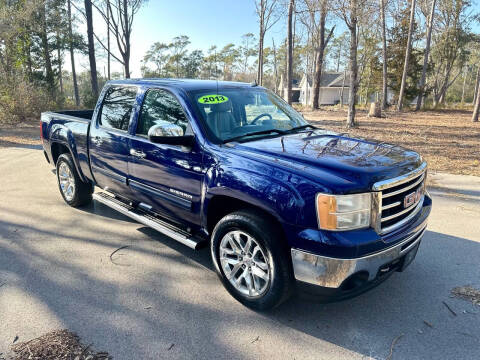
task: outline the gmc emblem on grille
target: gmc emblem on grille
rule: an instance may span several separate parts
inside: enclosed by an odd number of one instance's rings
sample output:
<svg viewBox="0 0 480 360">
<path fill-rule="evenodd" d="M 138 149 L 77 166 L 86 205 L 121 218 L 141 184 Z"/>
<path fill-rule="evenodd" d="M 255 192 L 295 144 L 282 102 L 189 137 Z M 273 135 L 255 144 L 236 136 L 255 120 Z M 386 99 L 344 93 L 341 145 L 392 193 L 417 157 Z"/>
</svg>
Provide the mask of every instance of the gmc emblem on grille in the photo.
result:
<svg viewBox="0 0 480 360">
<path fill-rule="evenodd" d="M 409 194 L 404 197 L 404 203 L 403 201 L 404 208 L 407 208 L 419 202 L 421 198 L 422 193 L 422 189 L 420 186 L 420 188 L 416 190 L 416 191 Z"/>
</svg>

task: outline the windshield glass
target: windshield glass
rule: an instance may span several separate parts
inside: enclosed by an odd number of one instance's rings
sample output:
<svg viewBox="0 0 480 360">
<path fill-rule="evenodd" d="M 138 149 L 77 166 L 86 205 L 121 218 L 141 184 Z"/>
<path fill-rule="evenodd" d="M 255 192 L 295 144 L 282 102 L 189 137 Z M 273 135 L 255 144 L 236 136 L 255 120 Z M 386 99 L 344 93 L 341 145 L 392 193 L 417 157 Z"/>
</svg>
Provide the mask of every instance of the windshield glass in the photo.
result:
<svg viewBox="0 0 480 360">
<path fill-rule="evenodd" d="M 245 136 L 240 140 L 245 141 L 256 139 L 260 136 L 268 136 L 277 135 L 294 128 L 308 124 L 300 114 L 279 97 L 270 91 L 254 87 L 252 88 L 220 89 L 216 91 L 209 90 L 192 92 L 192 100 L 198 109 L 210 131 L 222 142 L 228 141 L 230 139 Z M 262 134 L 252 134 L 260 131 Z"/>
</svg>

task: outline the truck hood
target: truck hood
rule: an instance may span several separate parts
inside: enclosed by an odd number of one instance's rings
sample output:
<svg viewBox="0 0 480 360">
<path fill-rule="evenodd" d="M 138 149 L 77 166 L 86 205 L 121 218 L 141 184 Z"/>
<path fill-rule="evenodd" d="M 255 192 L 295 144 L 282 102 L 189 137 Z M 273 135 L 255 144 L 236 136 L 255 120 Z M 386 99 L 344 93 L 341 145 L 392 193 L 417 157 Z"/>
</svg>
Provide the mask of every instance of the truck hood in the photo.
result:
<svg viewBox="0 0 480 360">
<path fill-rule="evenodd" d="M 345 135 L 323 130 L 316 130 L 289 135 L 237 144 L 235 150 L 260 161 L 266 161 L 279 166 L 290 168 L 307 175 L 327 187 L 330 183 L 336 191 L 347 192 L 365 191 L 370 189 L 375 182 L 400 176 L 418 168 L 422 162 L 421 156 L 415 152 L 398 146 L 362 139 L 351 138 Z"/>
</svg>

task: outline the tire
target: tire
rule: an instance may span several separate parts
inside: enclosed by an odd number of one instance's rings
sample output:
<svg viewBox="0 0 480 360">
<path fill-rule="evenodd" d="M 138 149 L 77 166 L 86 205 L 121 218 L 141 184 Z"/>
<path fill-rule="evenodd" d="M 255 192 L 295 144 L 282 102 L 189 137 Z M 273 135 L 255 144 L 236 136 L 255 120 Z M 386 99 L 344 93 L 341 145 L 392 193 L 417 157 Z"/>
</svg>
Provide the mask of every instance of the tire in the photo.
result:
<svg viewBox="0 0 480 360">
<path fill-rule="evenodd" d="M 212 235 L 211 248 L 212 260 L 218 276 L 229 293 L 236 299 L 247 307 L 257 310 L 265 310 L 278 306 L 289 298 L 294 288 L 293 273 L 289 250 L 276 224 L 276 226 L 260 212 L 252 210 L 242 210 L 230 214 L 221 219 L 215 227 Z M 247 244 L 249 238 L 251 239 L 249 249 Z M 238 256 L 240 249 L 244 250 Z M 244 251 L 249 250 L 249 255 Z"/>
<path fill-rule="evenodd" d="M 72 207 L 80 207 L 89 204 L 92 200 L 93 186 L 88 183 L 82 182 L 74 165 L 73 160 L 70 154 L 64 153 L 59 156 L 56 165 L 57 180 L 60 192 L 65 202 Z"/>
</svg>

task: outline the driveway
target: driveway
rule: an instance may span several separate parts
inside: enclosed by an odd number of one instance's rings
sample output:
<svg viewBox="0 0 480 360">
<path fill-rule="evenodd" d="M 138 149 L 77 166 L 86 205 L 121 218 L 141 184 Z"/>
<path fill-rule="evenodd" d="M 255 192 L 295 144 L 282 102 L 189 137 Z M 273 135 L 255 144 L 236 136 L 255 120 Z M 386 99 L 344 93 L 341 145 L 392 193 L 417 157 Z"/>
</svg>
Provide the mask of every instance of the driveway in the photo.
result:
<svg viewBox="0 0 480 360">
<path fill-rule="evenodd" d="M 82 210 L 70 208 L 61 199 L 54 176 L 40 149 L 34 146 L 30 148 L 2 148 L 0 154 L 0 352 L 6 352 L 16 336 L 25 341 L 54 329 L 67 328 L 79 334 L 85 344 L 93 343 L 94 349 L 107 351 L 117 359 L 325 359 L 386 359 L 394 342 L 392 359 L 480 359 L 480 306 L 450 296 L 450 290 L 456 286 L 471 285 L 480 290 L 480 178 L 436 175 L 430 190 L 434 200 L 432 216 L 416 260 L 405 272 L 395 274 L 386 282 L 371 291 L 351 300 L 329 304 L 320 304 L 296 298 L 270 312 L 258 313 L 245 308 L 228 295 L 216 277 L 210 262 L 208 248 L 196 252 L 120 215 L 97 202 Z M 113 256 L 114 264 L 109 255 L 118 248 L 127 245 Z"/>
</svg>

